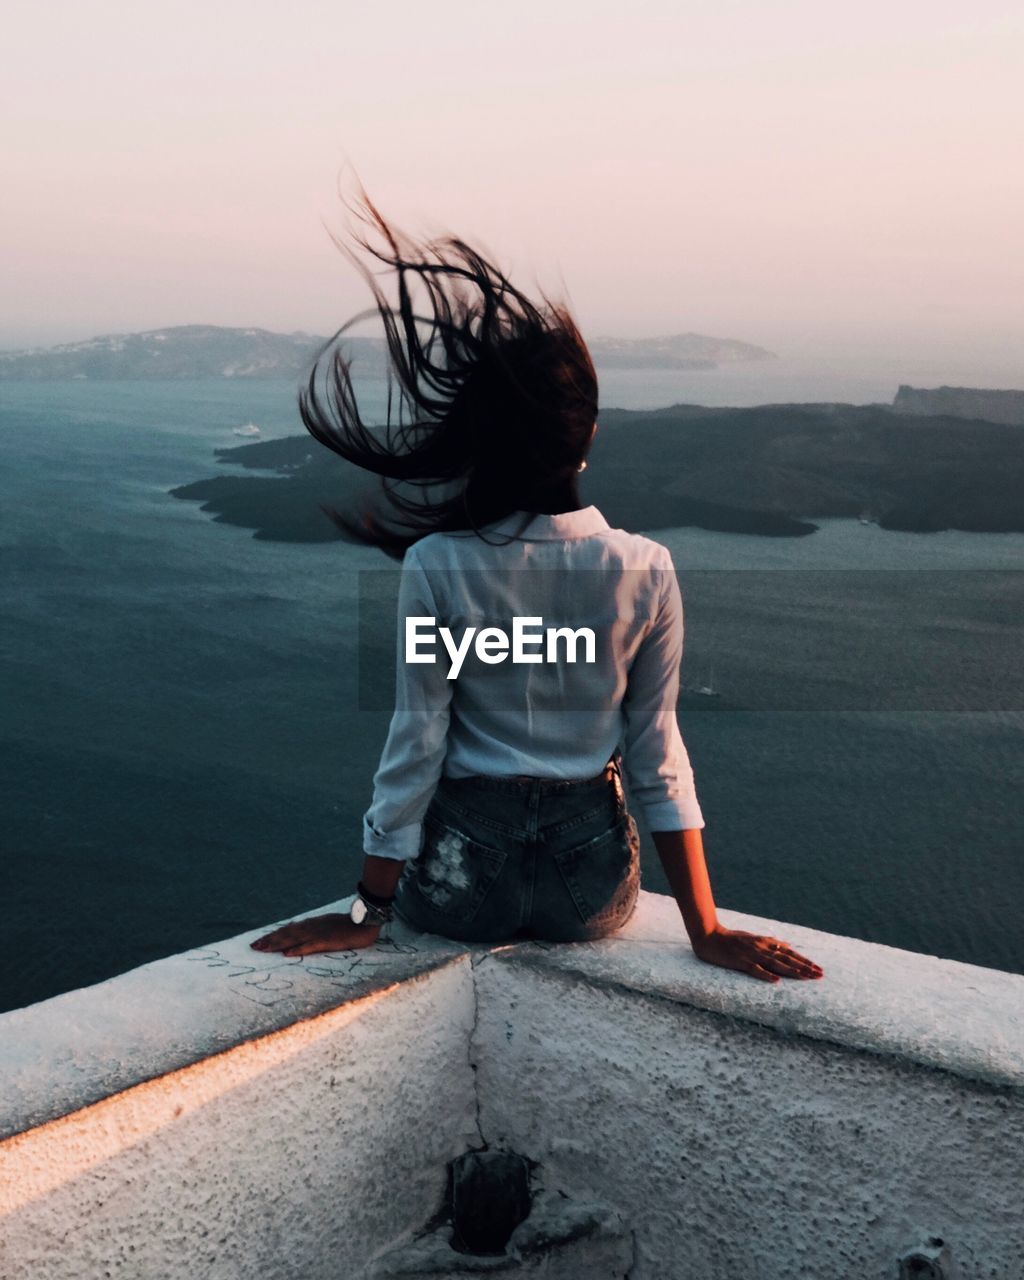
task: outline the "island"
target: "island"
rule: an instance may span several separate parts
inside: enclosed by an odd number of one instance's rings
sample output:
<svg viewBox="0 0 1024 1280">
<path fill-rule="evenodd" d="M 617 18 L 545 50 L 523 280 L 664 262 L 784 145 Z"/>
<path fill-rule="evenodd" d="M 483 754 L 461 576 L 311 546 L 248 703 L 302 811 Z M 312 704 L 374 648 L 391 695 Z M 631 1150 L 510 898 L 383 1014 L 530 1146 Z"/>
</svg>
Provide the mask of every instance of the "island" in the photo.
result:
<svg viewBox="0 0 1024 1280">
<path fill-rule="evenodd" d="M 0 381 L 37 381 L 83 379 L 129 381 L 205 379 L 210 378 L 261 379 L 304 379 L 317 355 L 331 339 L 301 331 L 281 334 L 258 328 L 234 328 L 206 325 L 187 325 L 127 334 L 106 335 L 55 347 L 0 352 Z M 746 342 L 691 333 L 643 339 L 597 338 L 588 343 L 595 364 L 603 368 L 689 370 L 715 369 L 721 365 L 777 358 L 774 353 Z M 341 349 L 353 362 L 353 372 L 364 378 L 384 378 L 387 367 L 387 348 L 383 338 L 347 335 L 340 342 Z"/>
<path fill-rule="evenodd" d="M 804 536 L 815 531 L 814 518 L 855 517 L 894 530 L 1024 532 L 1024 432 L 1015 426 L 940 415 L 903 415 L 890 406 L 834 403 L 793 403 L 729 409 L 679 403 L 656 411 L 603 410 L 581 486 L 582 501 L 598 505 L 613 525 L 636 530 L 688 526 L 769 536 Z M 306 434 L 216 450 L 218 460 L 243 470 L 191 481 L 169 491 L 177 498 L 199 502 L 220 521 L 254 529 L 256 538 L 298 542 L 326 541 L 343 536 L 324 511 L 325 506 L 353 511 L 360 500 L 375 493 L 378 483 Z"/>
<path fill-rule="evenodd" d="M 0 352 L 0 381 L 49 381 L 79 379 L 122 381 L 193 380 L 212 378 L 295 379 L 310 365 L 326 339 L 303 332 L 280 334 L 257 328 L 240 329 L 206 325 L 187 325 L 136 333 L 108 335 L 48 348 Z M 369 338 L 350 339 L 351 350 L 363 358 L 372 371 L 384 372 L 383 358 L 378 360 L 377 343 Z"/>
</svg>

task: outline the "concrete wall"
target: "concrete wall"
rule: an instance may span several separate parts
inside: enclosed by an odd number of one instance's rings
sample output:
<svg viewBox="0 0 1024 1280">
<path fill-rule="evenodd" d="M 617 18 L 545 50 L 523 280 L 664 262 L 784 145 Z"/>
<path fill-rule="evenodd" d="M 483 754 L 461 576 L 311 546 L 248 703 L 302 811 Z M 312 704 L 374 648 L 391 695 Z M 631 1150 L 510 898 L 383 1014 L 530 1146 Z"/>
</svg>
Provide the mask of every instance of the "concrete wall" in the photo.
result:
<svg viewBox="0 0 1024 1280">
<path fill-rule="evenodd" d="M 5 1280 L 236 1278 L 359 1277 L 363 1263 L 424 1227 L 441 1204 L 447 1160 L 470 1147 L 507 1145 L 542 1163 L 547 1186 L 619 1208 L 636 1242 L 630 1277 L 895 1280 L 897 1254 L 923 1233 L 947 1238 L 964 1280 L 1021 1280 L 1024 1232 L 1018 1205 L 1024 1146 L 1024 978 L 722 911 L 726 924 L 782 935 L 825 966 L 824 981 L 769 985 L 695 960 L 671 899 L 643 893 L 637 916 L 615 939 L 572 946 L 463 947 L 401 932 L 367 952 L 294 960 L 253 958 L 247 935 L 0 1018 L 0 1125 L 0 1275 Z"/>
<path fill-rule="evenodd" d="M 255 1280 L 337 1280 L 358 1275 L 368 1254 L 433 1214 L 444 1192 L 446 1161 L 480 1141 L 468 1044 L 476 1006 L 468 958 L 441 947 L 310 958 L 304 962 L 253 956 L 248 937 L 150 965 L 123 977 L 0 1017 L 0 1060 L 4 1061 L 2 1123 L 10 1136 L 0 1144 L 0 1277 L 4 1280 Z M 63 1112 L 25 1129 L 23 1122 L 49 1110 Z M 124 1034 L 119 1051 L 111 1027 Z"/>
<path fill-rule="evenodd" d="M 801 1037 L 617 987 L 585 982 L 561 967 L 493 959 L 477 969 L 481 1016 L 478 1051 L 482 1130 L 489 1141 L 540 1161 L 570 1196 L 600 1194 L 611 1201 L 635 1231 L 637 1258 L 630 1280 L 732 1280 L 736 1277 L 895 1280 L 897 1254 L 925 1234 L 948 1238 L 967 1278 L 1024 1276 L 1024 1215 L 1021 1210 L 1024 1115 L 1020 1096 L 906 1061 Z"/>
</svg>

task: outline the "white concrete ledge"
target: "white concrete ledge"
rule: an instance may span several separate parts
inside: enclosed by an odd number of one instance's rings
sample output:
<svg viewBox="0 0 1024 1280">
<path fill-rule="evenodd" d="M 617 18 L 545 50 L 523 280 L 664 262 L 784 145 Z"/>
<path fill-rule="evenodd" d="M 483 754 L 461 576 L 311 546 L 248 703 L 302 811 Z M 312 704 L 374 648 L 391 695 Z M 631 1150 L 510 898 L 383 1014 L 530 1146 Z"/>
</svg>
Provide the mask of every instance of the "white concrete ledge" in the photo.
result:
<svg viewBox="0 0 1024 1280">
<path fill-rule="evenodd" d="M 0 1015 L 0 1140 L 131 1087 L 448 964 L 464 953 L 465 948 L 437 937 L 396 932 L 395 941 L 362 950 L 296 958 L 256 953 L 248 944 L 276 926 L 272 923 L 243 935 L 144 965 L 123 975 Z M 304 914 L 346 909 L 351 897 Z"/>
<path fill-rule="evenodd" d="M 140 967 L 117 977 L 0 1016 L 0 1139 L 73 1111 L 109 1095 L 449 963 L 461 955 L 501 950 L 507 961 L 556 968 L 590 982 L 612 984 L 807 1037 L 897 1056 L 993 1085 L 1024 1087 L 1024 976 L 830 934 L 801 926 L 724 910 L 719 913 L 726 925 L 782 937 L 825 967 L 824 980 L 770 984 L 702 963 L 694 957 L 673 899 L 643 891 L 634 919 L 612 939 L 566 946 L 528 943 L 471 947 L 393 926 L 392 940 L 361 951 L 289 959 L 255 953 L 248 944 L 274 925 Z M 344 909 L 351 898 L 306 913 Z"/>
<path fill-rule="evenodd" d="M 635 917 L 613 938 L 566 947 L 527 943 L 504 953 L 503 961 L 560 970 L 591 983 L 609 984 L 774 1028 L 781 1032 L 898 1057 L 992 1085 L 1024 1089 L 1024 976 L 818 931 L 807 927 L 725 910 L 718 913 L 727 926 L 779 937 L 823 966 L 823 980 L 784 980 L 774 985 L 703 963 L 693 955 L 675 902 L 667 896 L 645 893 Z"/>
<path fill-rule="evenodd" d="M 71 1275 L 190 1280 L 194 1276 L 360 1280 L 373 1258 L 415 1240 L 441 1202 L 447 1160 L 472 1146 L 513 1147 L 545 1167 L 550 1187 L 616 1207 L 636 1243 L 632 1280 L 840 1274 L 894 1280 L 895 1252 L 917 1223 L 950 1240 L 964 1280 L 1016 1276 L 1024 1234 L 1017 1204 L 1024 1125 L 1024 978 L 723 910 L 724 923 L 785 938 L 824 966 L 824 980 L 767 984 L 695 959 L 673 900 L 644 892 L 633 921 L 613 938 L 587 944 L 466 946 L 394 927 L 392 939 L 365 950 L 287 960 L 254 953 L 247 944 L 267 928 L 142 967 L 119 977 L 0 1017 L 0 1274 L 7 1280 L 56 1280 Z"/>
</svg>

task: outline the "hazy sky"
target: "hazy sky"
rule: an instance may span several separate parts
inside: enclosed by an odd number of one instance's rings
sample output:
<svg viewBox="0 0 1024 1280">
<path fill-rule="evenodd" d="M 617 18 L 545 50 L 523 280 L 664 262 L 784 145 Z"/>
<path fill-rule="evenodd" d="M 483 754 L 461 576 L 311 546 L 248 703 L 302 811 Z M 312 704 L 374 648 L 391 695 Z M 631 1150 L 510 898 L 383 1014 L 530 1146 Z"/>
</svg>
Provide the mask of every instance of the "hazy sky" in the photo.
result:
<svg viewBox="0 0 1024 1280">
<path fill-rule="evenodd" d="M 323 222 L 340 227 L 337 178 L 348 159 L 384 213 L 413 232 L 456 231 L 491 251 L 520 284 L 567 290 L 586 333 L 643 336 L 692 330 L 780 346 L 792 341 L 1015 343 L 1024 339 L 1024 15 L 1020 0 L 868 0 L 857 7 L 820 0 L 521 0 L 498 7 L 475 0 L 371 4 L 366 0 L 7 0 L 0 60 L 3 119 L 0 290 L 0 346 L 17 346 L 191 322 L 329 331 L 370 299 L 353 269 L 331 244 Z"/>
</svg>

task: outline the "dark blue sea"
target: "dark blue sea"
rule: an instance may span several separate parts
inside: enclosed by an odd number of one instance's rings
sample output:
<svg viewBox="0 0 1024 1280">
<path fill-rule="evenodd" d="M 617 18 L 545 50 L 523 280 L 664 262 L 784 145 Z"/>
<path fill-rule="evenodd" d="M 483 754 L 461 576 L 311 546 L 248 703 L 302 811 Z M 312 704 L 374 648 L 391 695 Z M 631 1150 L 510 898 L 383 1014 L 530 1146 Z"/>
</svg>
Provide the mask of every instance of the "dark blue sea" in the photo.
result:
<svg viewBox="0 0 1024 1280">
<path fill-rule="evenodd" d="M 213 450 L 245 443 L 232 428 L 254 420 L 267 440 L 301 433 L 291 384 L 221 381 L 204 383 L 6 384 L 0 387 L 2 614 L 0 625 L 3 853 L 0 1009 L 18 1007 L 178 951 L 308 910 L 349 893 L 361 863 L 360 825 L 387 725 L 387 712 L 359 710 L 356 651 L 357 570 L 391 565 L 377 552 L 336 542 L 294 545 L 261 540 L 168 493 L 179 484 L 233 470 Z M 855 521 L 827 521 L 806 539 L 763 539 L 682 529 L 650 532 L 673 549 L 686 605 L 685 682 L 717 691 L 685 696 L 679 714 L 705 812 L 708 861 L 719 905 L 918 951 L 1024 973 L 1024 838 L 1024 696 L 1021 689 L 1024 535 L 893 534 Z M 624 377 L 603 388 L 603 404 L 649 405 L 651 385 Z M 653 848 L 644 847 L 644 887 L 665 890 Z M 384 406 L 384 386 L 368 385 L 369 416 Z"/>
</svg>

